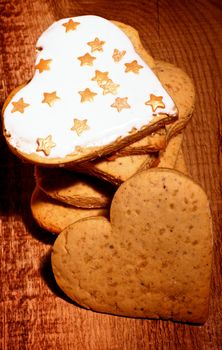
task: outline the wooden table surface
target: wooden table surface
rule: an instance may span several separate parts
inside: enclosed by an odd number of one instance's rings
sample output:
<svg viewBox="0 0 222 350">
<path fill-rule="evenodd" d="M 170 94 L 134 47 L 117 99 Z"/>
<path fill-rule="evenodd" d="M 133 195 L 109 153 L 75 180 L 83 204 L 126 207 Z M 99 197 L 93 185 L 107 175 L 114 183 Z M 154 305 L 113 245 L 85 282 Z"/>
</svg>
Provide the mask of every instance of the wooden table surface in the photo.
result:
<svg viewBox="0 0 222 350">
<path fill-rule="evenodd" d="M 88 14 L 94 14 L 124 22 L 133 26 L 139 30 L 144 45 L 156 59 L 161 59 L 175 64 L 182 68 L 193 78 L 197 94 L 195 111 L 192 119 L 185 131 L 183 150 L 190 175 L 203 186 L 209 197 L 213 216 L 214 240 L 214 256 L 209 318 L 204 326 L 198 326 L 162 321 L 133 319 L 100 314 L 82 309 L 69 302 L 60 292 L 54 281 L 50 267 L 50 251 L 55 237 L 37 227 L 31 216 L 29 203 L 34 184 L 32 165 L 23 163 L 9 151 L 2 136 L 0 144 L 0 176 L 1 272 L 1 291 L 0 330 L 1 338 L 0 349 L 8 350 L 53 349 L 101 350 L 182 349 L 222 349 L 222 300 L 221 295 L 222 245 L 222 207 L 221 184 L 222 110 L 221 106 L 222 74 L 222 0 L 111 0 L 0 0 L 0 107 L 12 88 L 26 81 L 32 76 L 35 56 L 35 43 L 38 37 L 53 21 L 66 17 Z"/>
</svg>

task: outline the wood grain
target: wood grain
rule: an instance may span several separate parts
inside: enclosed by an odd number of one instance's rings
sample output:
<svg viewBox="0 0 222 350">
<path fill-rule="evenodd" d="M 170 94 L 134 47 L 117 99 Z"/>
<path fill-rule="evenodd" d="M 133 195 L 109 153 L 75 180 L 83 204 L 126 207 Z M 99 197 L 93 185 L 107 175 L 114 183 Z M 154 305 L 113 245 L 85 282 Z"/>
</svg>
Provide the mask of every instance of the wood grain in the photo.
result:
<svg viewBox="0 0 222 350">
<path fill-rule="evenodd" d="M 11 90 L 31 77 L 33 72 L 35 43 L 40 33 L 54 21 L 64 17 L 88 14 L 94 14 L 124 22 L 133 26 L 139 30 L 144 45 L 156 59 L 166 60 L 177 65 L 183 69 L 193 78 L 197 95 L 194 115 L 185 132 L 183 148 L 188 169 L 192 177 L 202 184 L 210 199 L 214 226 L 214 257 L 209 319 L 203 327 L 162 321 L 140 320 L 104 315 L 85 310 L 69 302 L 56 286 L 50 268 L 50 250 L 55 237 L 37 227 L 31 216 L 29 202 L 34 183 L 32 166 L 23 163 L 11 154 L 1 135 L 0 142 L 1 173 L 0 190 L 1 257 L 0 273 L 1 285 L 0 333 L 1 337 L 0 349 L 7 350 L 53 349 L 64 350 L 72 349 L 85 350 L 198 349 L 222 349 L 222 300 L 221 296 L 222 268 L 222 191 L 221 183 L 222 113 L 221 95 L 222 61 L 222 4 L 220 0 L 173 1 L 167 0 L 114 0 L 110 1 L 100 0 L 16 0 L 12 1 L 0 0 L 0 100 L 1 106 Z"/>
</svg>

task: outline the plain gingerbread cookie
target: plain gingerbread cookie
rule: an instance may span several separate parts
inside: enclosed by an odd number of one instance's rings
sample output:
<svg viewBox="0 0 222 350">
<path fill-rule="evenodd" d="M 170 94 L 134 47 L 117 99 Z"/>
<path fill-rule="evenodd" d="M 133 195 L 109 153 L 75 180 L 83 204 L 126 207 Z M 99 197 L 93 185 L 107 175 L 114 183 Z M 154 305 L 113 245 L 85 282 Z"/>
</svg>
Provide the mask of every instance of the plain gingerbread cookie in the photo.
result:
<svg viewBox="0 0 222 350">
<path fill-rule="evenodd" d="M 115 194 L 111 207 L 110 222 L 104 218 L 93 218 L 81 220 L 65 229 L 59 236 L 55 242 L 52 253 L 52 267 L 57 282 L 61 289 L 73 300 L 82 306 L 100 312 L 133 317 L 157 318 L 196 323 L 202 323 L 206 321 L 208 313 L 208 303 L 211 273 L 212 241 L 211 216 L 207 196 L 201 187 L 190 178 L 174 170 L 157 168 L 139 173 L 121 185 Z"/>
</svg>

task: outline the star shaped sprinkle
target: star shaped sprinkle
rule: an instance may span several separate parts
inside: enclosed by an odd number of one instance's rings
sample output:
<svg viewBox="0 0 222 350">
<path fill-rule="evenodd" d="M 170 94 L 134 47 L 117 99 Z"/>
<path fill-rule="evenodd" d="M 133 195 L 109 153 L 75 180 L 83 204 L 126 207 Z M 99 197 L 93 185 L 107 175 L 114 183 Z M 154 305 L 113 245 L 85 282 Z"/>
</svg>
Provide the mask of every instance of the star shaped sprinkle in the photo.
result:
<svg viewBox="0 0 222 350">
<path fill-rule="evenodd" d="M 116 108 L 117 108 L 117 111 L 120 112 L 123 110 L 121 109 L 128 109 L 132 107 L 128 104 L 127 99 L 128 101 L 128 97 L 124 97 L 124 98 L 117 97 L 115 100 L 115 103 L 112 104 L 111 107 Z"/>
<path fill-rule="evenodd" d="M 56 95 L 56 91 L 55 91 L 51 93 L 44 92 L 46 93 L 42 94 L 44 95 L 44 100 L 43 98 L 42 103 L 46 103 L 51 107 L 52 107 L 56 100 L 61 99 Z"/>
<path fill-rule="evenodd" d="M 81 96 L 81 102 L 85 102 L 88 101 L 92 102 L 94 100 L 94 96 L 95 96 L 98 94 L 93 92 L 88 88 L 87 88 L 83 91 L 79 91 L 79 93 Z"/>
<path fill-rule="evenodd" d="M 44 72 L 42 71 L 50 70 L 50 64 L 52 60 L 53 59 L 44 60 L 46 59 L 40 59 L 39 63 L 34 67 L 39 70 L 40 73 Z"/>
<path fill-rule="evenodd" d="M 97 58 L 92 56 L 88 53 L 87 53 L 84 55 L 77 58 L 81 61 L 81 64 L 79 65 L 83 66 L 85 65 L 92 66 L 93 66 L 93 61 Z"/>
<path fill-rule="evenodd" d="M 118 62 L 122 59 L 126 52 L 125 50 L 121 51 L 117 50 L 119 49 L 114 49 L 114 51 L 112 57 L 115 62 Z"/>
<path fill-rule="evenodd" d="M 76 132 L 79 137 L 84 131 L 89 129 L 89 126 L 87 124 L 87 119 L 82 120 L 74 118 L 76 119 L 72 120 L 74 121 L 74 125 L 71 129 L 71 130 Z"/>
<path fill-rule="evenodd" d="M 100 86 L 106 83 L 109 79 L 108 74 L 110 73 L 106 72 L 102 72 L 97 70 L 95 72 L 95 76 L 90 80 L 97 81 L 98 85 Z"/>
<path fill-rule="evenodd" d="M 105 95 L 109 93 L 113 94 L 114 96 L 117 92 L 117 88 L 118 90 L 119 85 L 114 83 L 111 79 L 108 79 L 105 83 L 100 85 L 103 90 L 103 95 Z"/>
<path fill-rule="evenodd" d="M 98 51 L 103 51 L 103 46 L 105 43 L 105 41 L 103 41 L 99 40 L 97 37 L 94 39 L 95 40 L 87 43 L 91 48 L 91 52 Z"/>
<path fill-rule="evenodd" d="M 77 26 L 81 23 L 77 22 L 75 22 L 71 19 L 69 19 L 69 21 L 65 23 L 63 23 L 63 25 L 66 29 L 66 32 L 72 31 L 76 30 Z"/>
<path fill-rule="evenodd" d="M 37 141 L 38 146 L 36 150 L 38 152 L 43 151 L 46 156 L 48 156 L 50 153 L 52 148 L 56 146 L 56 145 L 52 140 L 52 136 L 50 135 L 45 138 L 38 138 Z"/>
<path fill-rule="evenodd" d="M 137 74 L 139 73 L 139 69 L 141 69 L 144 67 L 140 65 L 139 65 L 137 61 L 135 60 L 129 63 L 125 63 L 126 68 L 125 71 L 126 72 L 132 72 Z"/>
<path fill-rule="evenodd" d="M 163 97 L 161 96 L 156 96 L 152 94 L 150 94 L 150 99 L 144 103 L 146 104 L 144 105 L 150 105 L 152 108 L 153 113 L 157 108 L 165 108 L 165 105 L 163 101 L 162 102 Z"/>
<path fill-rule="evenodd" d="M 21 98 L 16 102 L 12 102 L 13 108 L 11 112 L 13 113 L 16 112 L 24 113 L 24 109 L 29 106 L 30 106 L 29 104 L 24 102 L 23 98 Z"/>
</svg>

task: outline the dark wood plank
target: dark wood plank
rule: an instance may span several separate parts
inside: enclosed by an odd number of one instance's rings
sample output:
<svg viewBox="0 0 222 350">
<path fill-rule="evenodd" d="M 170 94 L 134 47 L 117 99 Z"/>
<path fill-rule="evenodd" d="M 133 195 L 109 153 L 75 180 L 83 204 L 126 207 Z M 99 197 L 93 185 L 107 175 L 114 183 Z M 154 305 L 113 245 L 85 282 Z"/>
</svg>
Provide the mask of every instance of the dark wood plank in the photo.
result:
<svg viewBox="0 0 222 350">
<path fill-rule="evenodd" d="M 0 187 L 1 257 L 1 319 L 1 348 L 5 350 L 54 349 L 114 350 L 169 349 L 221 349 L 222 339 L 221 276 L 222 268 L 222 207 L 221 184 L 222 109 L 221 100 L 222 56 L 222 6 L 220 0 L 177 1 L 163 0 L 152 1 L 115 0 L 111 1 L 99 0 L 63 0 L 59 1 L 33 0 L 0 0 L 0 101 L 1 105 L 10 91 L 18 85 L 28 80 L 32 75 L 35 55 L 34 50 L 36 41 L 41 32 L 55 20 L 65 17 L 87 14 L 94 14 L 124 22 L 133 26 L 139 30 L 144 45 L 156 59 L 161 59 L 174 63 L 187 71 L 193 79 L 196 89 L 196 107 L 192 120 L 186 129 L 183 147 L 189 171 L 193 178 L 202 184 L 208 195 L 210 200 L 214 225 L 214 257 L 209 319 L 203 327 L 169 322 L 146 320 L 138 320 L 99 314 L 85 310 L 71 303 L 57 288 L 50 269 L 50 251 L 54 237 L 36 226 L 32 219 L 29 206 L 30 196 L 34 186 L 33 166 L 23 163 L 10 153 L 1 135 L 0 138 L 1 176 Z"/>
</svg>

